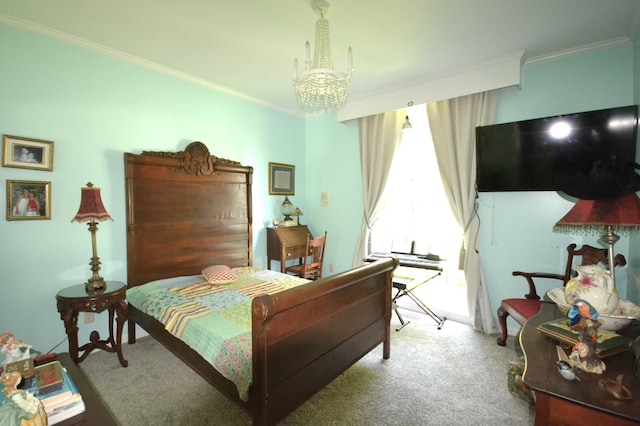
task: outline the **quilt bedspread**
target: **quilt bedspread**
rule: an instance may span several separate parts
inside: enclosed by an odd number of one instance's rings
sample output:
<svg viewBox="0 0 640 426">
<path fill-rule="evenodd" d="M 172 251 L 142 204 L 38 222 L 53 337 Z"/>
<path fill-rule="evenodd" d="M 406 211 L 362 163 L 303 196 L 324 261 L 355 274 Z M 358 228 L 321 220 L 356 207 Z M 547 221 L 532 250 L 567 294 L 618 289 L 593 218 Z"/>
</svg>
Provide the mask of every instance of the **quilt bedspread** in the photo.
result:
<svg viewBox="0 0 640 426">
<path fill-rule="evenodd" d="M 232 268 L 238 279 L 228 284 L 209 284 L 202 276 L 180 277 L 155 281 L 128 289 L 127 294 L 127 301 L 138 309 L 163 323 L 165 329 L 186 343 L 210 363 L 225 377 L 235 383 L 241 400 L 247 400 L 252 377 L 251 299 L 263 294 L 272 294 L 308 282 L 307 280 L 273 271 L 250 267 Z"/>
</svg>

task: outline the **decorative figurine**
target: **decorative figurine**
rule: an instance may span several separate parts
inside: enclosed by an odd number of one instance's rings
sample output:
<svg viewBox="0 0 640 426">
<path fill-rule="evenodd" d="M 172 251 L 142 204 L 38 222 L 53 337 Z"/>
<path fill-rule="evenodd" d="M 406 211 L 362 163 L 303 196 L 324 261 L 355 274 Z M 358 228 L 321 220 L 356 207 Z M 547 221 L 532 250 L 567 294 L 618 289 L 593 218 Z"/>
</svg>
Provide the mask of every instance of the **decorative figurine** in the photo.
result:
<svg viewBox="0 0 640 426">
<path fill-rule="evenodd" d="M 596 346 L 598 337 L 597 330 L 603 322 L 598 319 L 599 315 L 595 308 L 585 300 L 579 299 L 572 307 L 568 314 L 569 320 L 569 324 L 574 331 L 578 333 L 578 340 L 569 356 L 571 365 L 590 373 L 601 374 L 606 368 L 606 364 L 596 355 Z"/>
<path fill-rule="evenodd" d="M 6 372 L 2 374 L 0 381 L 4 387 L 3 394 L 6 400 L 0 408 L 0 424 L 8 426 L 47 426 L 47 416 L 41 401 L 31 393 L 17 388 L 22 379 L 20 372 Z"/>
<path fill-rule="evenodd" d="M 576 373 L 577 368 L 573 367 L 570 359 L 569 359 L 561 346 L 557 345 L 556 348 L 558 356 L 557 366 L 559 374 L 565 379 L 571 381 L 575 380 L 580 381 L 580 379 Z"/>
<path fill-rule="evenodd" d="M 627 387 L 623 385 L 624 375 L 621 374 L 616 377 L 616 381 L 610 378 L 606 379 L 601 379 L 599 382 L 599 387 L 603 390 L 607 392 L 616 399 L 628 401 L 632 400 L 632 395 L 630 391 Z"/>
<path fill-rule="evenodd" d="M 568 362 L 564 361 L 558 361 L 557 364 L 560 375 L 567 380 L 571 381 L 574 380 L 580 381 L 580 379 L 576 374 L 575 370 Z"/>
<path fill-rule="evenodd" d="M 1 366 L 5 367 L 9 363 L 29 359 L 31 346 L 21 341 L 15 340 L 14 336 L 10 333 L 4 333 L 0 335 L 0 351 L 6 356 Z"/>
</svg>

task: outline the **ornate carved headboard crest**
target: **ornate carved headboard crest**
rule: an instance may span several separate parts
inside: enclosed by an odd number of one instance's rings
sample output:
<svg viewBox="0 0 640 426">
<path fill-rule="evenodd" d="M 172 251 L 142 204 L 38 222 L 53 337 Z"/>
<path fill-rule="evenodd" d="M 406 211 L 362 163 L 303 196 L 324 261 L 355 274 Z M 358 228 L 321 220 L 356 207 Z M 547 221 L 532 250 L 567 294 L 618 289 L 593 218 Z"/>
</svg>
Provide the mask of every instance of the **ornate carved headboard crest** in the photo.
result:
<svg viewBox="0 0 640 426">
<path fill-rule="evenodd" d="M 180 158 L 182 165 L 182 170 L 188 174 L 201 175 L 209 176 L 216 173 L 216 164 L 240 165 L 240 162 L 229 160 L 211 155 L 206 145 L 199 141 L 194 141 L 187 146 L 184 151 L 177 152 L 143 151 L 141 155 L 146 155 L 173 158 Z"/>
</svg>

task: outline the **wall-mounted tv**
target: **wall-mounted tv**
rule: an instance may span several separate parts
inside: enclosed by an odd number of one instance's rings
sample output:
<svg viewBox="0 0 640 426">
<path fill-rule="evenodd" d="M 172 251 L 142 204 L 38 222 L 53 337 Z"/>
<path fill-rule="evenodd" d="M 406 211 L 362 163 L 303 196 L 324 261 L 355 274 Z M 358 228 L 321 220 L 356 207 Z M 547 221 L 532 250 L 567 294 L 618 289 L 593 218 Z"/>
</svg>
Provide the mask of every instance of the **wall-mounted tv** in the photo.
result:
<svg viewBox="0 0 640 426">
<path fill-rule="evenodd" d="M 635 163 L 638 114 L 638 105 L 562 115 L 495 125 L 476 127 L 477 190 L 482 192 L 521 191 L 560 191 L 576 182 L 583 185 L 595 168 L 604 166 L 629 167 Z"/>
</svg>

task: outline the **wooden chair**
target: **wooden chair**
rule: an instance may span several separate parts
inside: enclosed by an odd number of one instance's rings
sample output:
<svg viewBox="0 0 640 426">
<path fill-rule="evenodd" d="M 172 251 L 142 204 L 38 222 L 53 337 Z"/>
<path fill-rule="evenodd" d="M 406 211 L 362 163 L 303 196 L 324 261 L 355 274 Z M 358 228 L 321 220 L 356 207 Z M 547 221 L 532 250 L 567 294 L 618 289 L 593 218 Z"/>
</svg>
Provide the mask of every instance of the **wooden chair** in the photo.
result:
<svg viewBox="0 0 640 426">
<path fill-rule="evenodd" d="M 300 265 L 291 266 L 286 268 L 287 273 L 311 280 L 316 280 L 322 278 L 322 272 L 327 233 L 326 231 L 323 236 L 312 238 L 307 237 L 305 254 L 308 254 L 301 261 Z"/>
<path fill-rule="evenodd" d="M 515 321 L 522 325 L 529 319 L 537 314 L 543 303 L 552 303 L 540 300 L 540 296 L 537 293 L 533 279 L 553 279 L 561 281 L 563 286 L 572 278 L 574 261 L 574 257 L 578 256 L 582 257 L 580 265 L 594 265 L 601 263 L 608 266 L 608 250 L 603 248 L 597 248 L 587 245 L 583 245 L 580 249 L 576 250 L 576 244 L 572 244 L 567 247 L 568 255 L 567 264 L 564 274 L 544 273 L 531 273 L 515 271 L 511 275 L 524 277 L 527 281 L 529 286 L 529 293 L 525 294 L 524 298 L 512 298 L 502 300 L 501 305 L 498 309 L 497 313 L 501 328 L 501 335 L 497 340 L 497 344 L 501 346 L 505 346 L 507 337 L 507 318 L 510 314 Z M 626 261 L 623 255 L 619 254 L 614 257 L 614 266 L 624 266 Z"/>
</svg>

